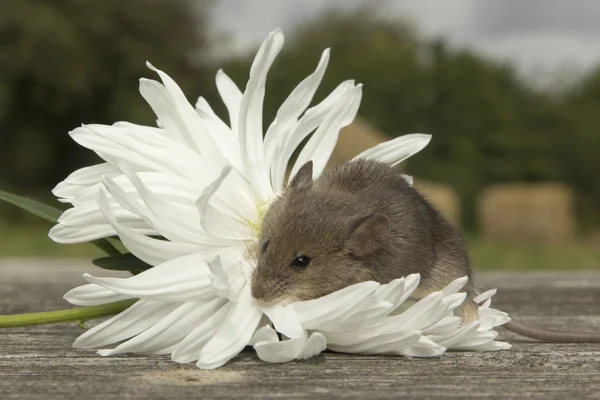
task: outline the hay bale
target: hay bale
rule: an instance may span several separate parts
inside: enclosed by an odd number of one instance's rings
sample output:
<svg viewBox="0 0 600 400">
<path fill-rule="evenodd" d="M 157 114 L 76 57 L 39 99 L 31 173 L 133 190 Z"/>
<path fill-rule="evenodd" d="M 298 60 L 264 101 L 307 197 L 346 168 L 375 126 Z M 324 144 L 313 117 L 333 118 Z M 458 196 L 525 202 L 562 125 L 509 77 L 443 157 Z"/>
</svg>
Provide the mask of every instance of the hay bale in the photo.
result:
<svg viewBox="0 0 600 400">
<path fill-rule="evenodd" d="M 454 188 L 446 184 L 432 182 L 421 180 L 415 177 L 414 187 L 456 228 L 460 228 L 461 212 L 460 200 Z"/>
<path fill-rule="evenodd" d="M 574 237 L 575 225 L 573 195 L 571 190 L 568 186 L 558 183 L 543 183 L 541 184 L 498 184 L 484 190 L 480 196 L 478 208 L 480 231 L 485 238 L 491 239 L 539 244 L 560 244 L 572 241 Z"/>
</svg>

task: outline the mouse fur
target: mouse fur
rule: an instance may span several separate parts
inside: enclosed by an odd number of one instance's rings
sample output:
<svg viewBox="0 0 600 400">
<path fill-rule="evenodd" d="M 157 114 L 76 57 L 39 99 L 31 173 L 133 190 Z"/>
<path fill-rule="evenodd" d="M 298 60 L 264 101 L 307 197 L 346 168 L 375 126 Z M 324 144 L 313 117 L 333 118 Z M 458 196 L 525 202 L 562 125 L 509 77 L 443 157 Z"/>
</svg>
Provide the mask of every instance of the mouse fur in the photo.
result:
<svg viewBox="0 0 600 400">
<path fill-rule="evenodd" d="M 439 290 L 459 277 L 468 276 L 469 280 L 464 289 L 471 298 L 474 294 L 473 277 L 464 241 L 458 231 L 399 174 L 386 164 L 368 160 L 356 160 L 326 170 L 316 180 L 312 179 L 312 163 L 308 162 L 299 170 L 282 195 L 274 200 L 264 215 L 257 252 L 257 264 L 251 280 L 252 297 L 265 302 L 284 302 L 314 299 L 356 283 L 373 280 L 384 284 L 415 272 L 421 275 L 420 285 L 412 296 L 417 299 Z M 477 307 L 470 300 L 465 302 L 464 311 L 470 315 L 469 320 L 475 319 Z M 294 260 L 301 256 L 309 259 L 308 265 L 296 266 Z"/>
</svg>

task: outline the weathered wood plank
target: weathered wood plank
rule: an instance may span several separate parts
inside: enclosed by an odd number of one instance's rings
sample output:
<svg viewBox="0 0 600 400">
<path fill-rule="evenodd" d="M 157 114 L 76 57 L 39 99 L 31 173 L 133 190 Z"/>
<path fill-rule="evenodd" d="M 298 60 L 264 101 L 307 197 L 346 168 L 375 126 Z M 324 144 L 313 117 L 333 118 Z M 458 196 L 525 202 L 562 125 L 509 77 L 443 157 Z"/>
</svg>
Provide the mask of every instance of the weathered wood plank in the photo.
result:
<svg viewBox="0 0 600 400">
<path fill-rule="evenodd" d="M 502 336 L 512 341 L 514 349 L 495 353 L 454 352 L 437 359 L 416 359 L 392 357 L 357 356 L 329 353 L 307 361 L 276 365 L 263 363 L 250 351 L 244 352 L 225 367 L 214 371 L 201 371 L 192 366 L 171 363 L 167 357 L 118 356 L 103 358 L 90 351 L 73 350 L 70 345 L 81 331 L 74 323 L 0 330 L 0 399 L 68 399 L 83 398 L 98 399 L 273 398 L 465 398 L 489 397 L 496 398 L 600 398 L 600 345 L 543 344 L 525 340 L 503 332 Z M 482 287 L 499 287 L 494 306 L 526 321 L 550 327 L 600 331 L 600 273 L 479 274 L 479 282 Z M 0 314 L 58 309 L 67 305 L 61 297 L 67 289 L 82 283 L 81 274 L 87 271 L 102 272 L 85 262 L 46 263 L 14 260 L 0 262 Z"/>
</svg>

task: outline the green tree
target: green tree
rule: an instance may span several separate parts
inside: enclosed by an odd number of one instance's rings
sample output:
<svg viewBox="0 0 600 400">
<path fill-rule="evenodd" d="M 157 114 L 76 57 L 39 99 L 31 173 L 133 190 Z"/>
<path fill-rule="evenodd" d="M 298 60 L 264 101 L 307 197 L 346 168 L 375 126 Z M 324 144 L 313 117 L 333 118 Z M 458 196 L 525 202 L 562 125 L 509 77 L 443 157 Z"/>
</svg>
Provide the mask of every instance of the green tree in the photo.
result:
<svg viewBox="0 0 600 400">
<path fill-rule="evenodd" d="M 204 1 L 189 2 L 185 0 L 8 0 L 3 2 L 0 17 L 0 132 L 2 143 L 0 150 L 0 186 L 24 194 L 35 195 L 45 193 L 74 169 L 97 161 L 93 154 L 75 144 L 66 133 L 82 123 L 111 123 L 121 120 L 154 124 L 155 117 L 138 92 L 138 79 L 143 76 L 154 78 L 154 73 L 145 67 L 148 60 L 174 77 L 187 93 L 196 95 L 212 85 L 212 77 L 207 74 L 208 66 L 198 61 L 208 45 L 204 31 L 209 3 Z"/>
<path fill-rule="evenodd" d="M 322 50 L 331 46 L 332 58 L 320 94 L 327 92 L 344 79 L 354 79 L 365 84 L 363 99 L 359 113 L 390 136 L 419 132 L 434 134 L 432 142 L 423 152 L 409 161 L 409 171 L 420 177 L 449 183 L 455 187 L 461 196 L 466 228 L 476 228 L 475 212 L 478 194 L 484 186 L 497 182 L 520 181 L 573 181 L 574 169 L 567 166 L 569 158 L 582 157 L 566 133 L 578 128 L 573 124 L 573 116 L 560 101 L 545 93 L 537 92 L 522 82 L 512 68 L 486 59 L 467 51 L 450 47 L 442 39 L 428 40 L 420 39 L 414 29 L 401 19 L 382 16 L 377 10 L 361 8 L 355 11 L 326 13 L 306 23 L 287 35 L 287 44 L 269 76 L 266 115 L 272 117 L 277 107 L 297 83 L 313 69 Z M 245 80 L 251 59 L 249 55 L 232 61 L 226 69 L 240 84 Z M 591 178 L 589 167 L 584 176 Z"/>
</svg>

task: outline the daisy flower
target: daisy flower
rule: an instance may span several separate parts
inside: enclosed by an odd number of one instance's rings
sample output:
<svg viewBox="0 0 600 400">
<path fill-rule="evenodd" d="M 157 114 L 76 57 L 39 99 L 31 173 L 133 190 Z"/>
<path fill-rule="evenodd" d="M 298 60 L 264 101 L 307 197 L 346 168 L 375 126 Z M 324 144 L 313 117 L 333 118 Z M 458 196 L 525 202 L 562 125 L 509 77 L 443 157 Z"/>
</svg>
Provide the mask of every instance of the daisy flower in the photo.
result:
<svg viewBox="0 0 600 400">
<path fill-rule="evenodd" d="M 61 202 L 72 204 L 50 231 L 50 238 L 61 243 L 77 243 L 117 236 L 131 254 L 153 267 L 130 278 L 102 278 L 84 274 L 88 284 L 73 289 L 64 296 L 70 303 L 83 306 L 98 305 L 126 299 L 139 299 L 128 309 L 82 334 L 73 345 L 78 348 L 100 348 L 101 356 L 122 353 L 169 354 L 175 362 L 196 362 L 199 368 L 218 368 L 251 344 L 261 359 L 275 363 L 314 356 L 327 348 L 337 351 L 371 354 L 386 353 L 422 356 L 441 355 L 447 348 L 493 350 L 509 346 L 495 340 L 494 327 L 508 321 L 507 315 L 489 308 L 490 292 L 481 297 L 480 320 L 464 327 L 453 311 L 465 298 L 459 291 L 466 281 L 461 279 L 413 304 L 408 299 L 420 280 L 415 274 L 384 285 L 367 281 L 314 300 L 283 305 L 260 305 L 251 296 L 249 282 L 254 266 L 249 249 L 257 244 L 262 216 L 272 200 L 285 189 L 288 166 L 296 149 L 308 138 L 291 168 L 291 177 L 309 160 L 313 162 L 313 177 L 317 177 L 326 166 L 341 129 L 352 122 L 360 105 L 362 86 L 350 80 L 343 82 L 319 103 L 309 108 L 329 61 L 329 50 L 324 51 L 314 72 L 298 84 L 278 110 L 275 118 L 265 131 L 262 118 L 267 73 L 283 44 L 283 34 L 275 29 L 262 44 L 251 67 L 248 81 L 243 93 L 223 71 L 217 72 L 216 85 L 228 112 L 229 124 L 220 119 L 202 96 L 193 108 L 177 84 L 166 74 L 149 64 L 163 82 L 140 79 L 140 92 L 157 116 L 157 128 L 120 121 L 112 125 L 84 125 L 69 133 L 75 142 L 99 155 L 105 162 L 73 172 L 52 191 Z M 413 133 L 381 144 L 356 156 L 396 165 L 427 146 L 431 136 Z"/>
</svg>

